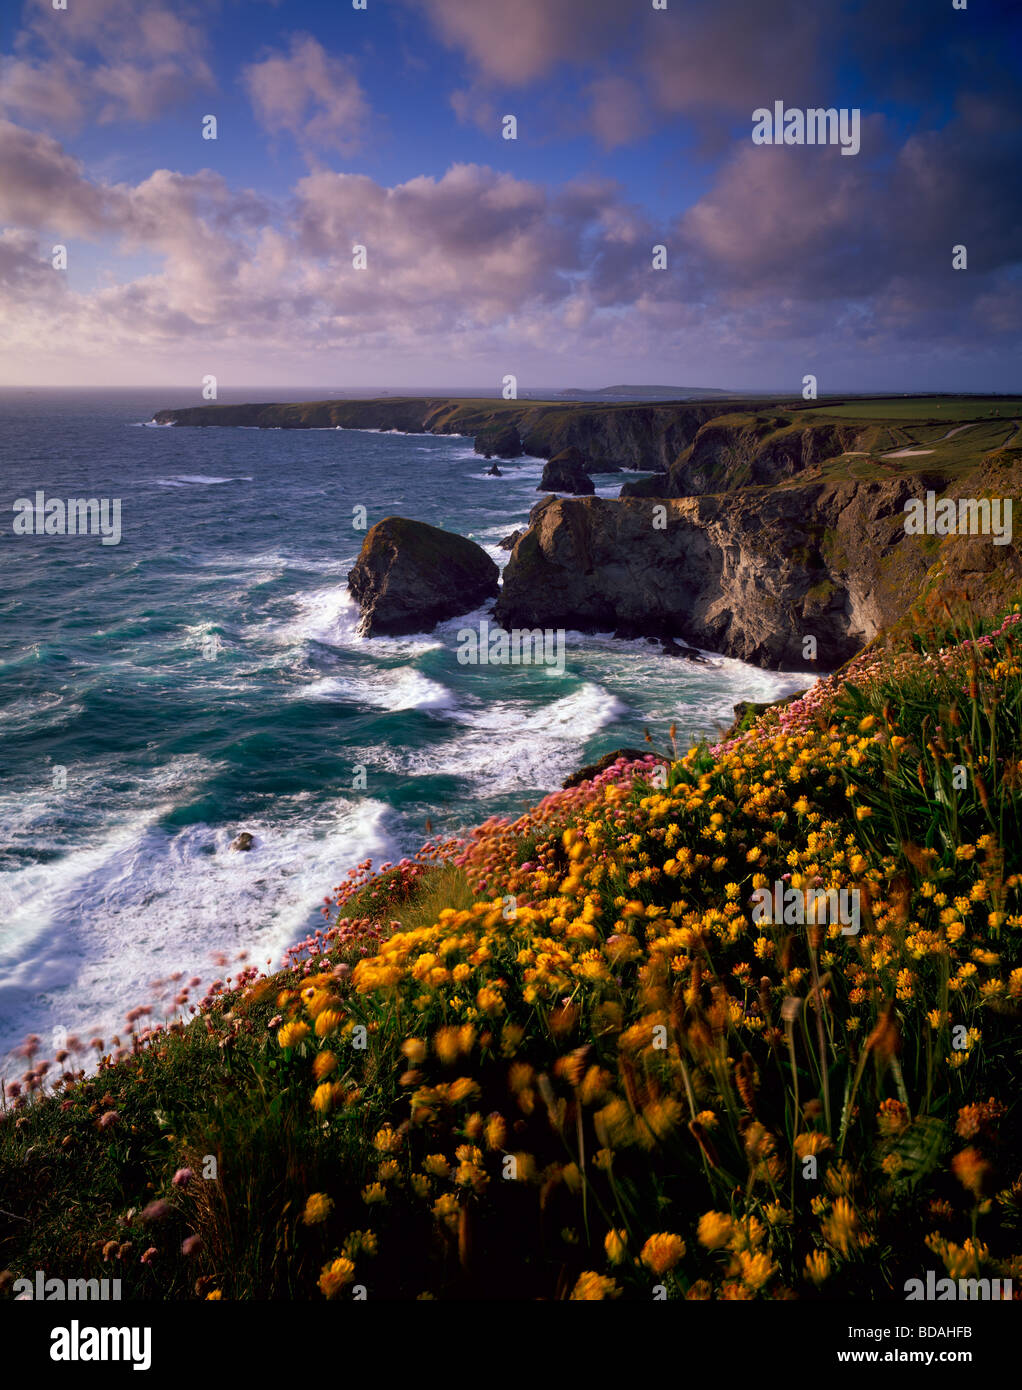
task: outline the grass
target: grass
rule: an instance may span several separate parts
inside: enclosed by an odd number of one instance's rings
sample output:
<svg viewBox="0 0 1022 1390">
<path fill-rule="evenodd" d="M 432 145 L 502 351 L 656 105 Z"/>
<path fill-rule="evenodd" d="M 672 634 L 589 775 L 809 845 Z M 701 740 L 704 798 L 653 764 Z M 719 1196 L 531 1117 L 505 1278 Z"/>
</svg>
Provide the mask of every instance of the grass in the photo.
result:
<svg viewBox="0 0 1022 1390">
<path fill-rule="evenodd" d="M 655 1286 L 684 1299 L 902 1299 L 904 1282 L 936 1267 L 958 1276 L 1022 1278 L 1022 1110 L 1017 1101 L 1022 1003 L 1022 655 L 1015 612 L 984 635 L 948 616 L 900 645 L 876 646 L 798 699 L 764 710 L 735 738 L 669 755 L 669 770 L 620 762 L 585 784 L 553 795 L 514 823 L 491 819 L 464 842 L 428 846 L 414 862 L 354 869 L 329 905 L 324 931 L 292 950 L 284 970 L 220 990 L 192 1021 L 148 1035 L 120 1058 L 105 1051 L 98 1072 L 43 1086 L 40 1073 L 0 1111 L 0 1263 L 10 1275 L 121 1276 L 126 1297 L 153 1298 L 377 1298 L 649 1298 Z M 856 894 L 862 921 L 857 935 L 803 907 L 804 922 L 757 920 L 751 894 L 783 877 L 797 898 L 815 885 Z"/>
</svg>

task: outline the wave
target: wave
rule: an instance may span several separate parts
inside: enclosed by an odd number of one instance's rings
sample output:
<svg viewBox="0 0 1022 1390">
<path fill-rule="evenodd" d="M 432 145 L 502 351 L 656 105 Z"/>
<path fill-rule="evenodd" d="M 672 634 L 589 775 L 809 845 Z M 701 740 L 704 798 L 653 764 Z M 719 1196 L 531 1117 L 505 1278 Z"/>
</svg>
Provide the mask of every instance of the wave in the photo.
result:
<svg viewBox="0 0 1022 1390">
<path fill-rule="evenodd" d="M 36 926 L 31 938 L 10 939 L 0 960 L 0 1056 L 18 1042 L 26 1030 L 65 1027 L 69 1033 L 99 1032 L 106 1039 L 121 1026 L 126 1008 L 152 1000 L 151 977 L 179 969 L 208 981 L 225 973 L 208 962 L 216 951 L 237 959 L 242 950 L 256 963 L 277 962 L 285 949 L 316 923 L 319 906 L 350 864 L 390 852 L 384 821 L 391 808 L 369 799 L 323 806 L 311 816 L 301 796 L 277 804 L 277 819 L 247 817 L 235 828 L 193 824 L 173 835 L 156 824 L 164 806 L 108 831 L 100 843 L 35 869 L 31 900 L 7 889 L 8 901 Z M 230 852 L 229 841 L 243 827 L 255 836 L 250 852 Z"/>
<path fill-rule="evenodd" d="M 474 708 L 460 707 L 451 711 L 451 718 L 466 729 L 443 743 L 420 749 L 381 747 L 366 750 L 359 756 L 368 765 L 376 764 L 401 775 L 426 777 L 447 776 L 470 782 L 476 795 L 490 796 L 519 791 L 547 790 L 575 770 L 583 760 L 585 745 L 590 739 L 627 712 L 626 704 L 594 682 L 587 682 L 573 692 L 537 709 L 525 701 L 498 701 Z"/>
<path fill-rule="evenodd" d="M 253 482 L 252 476 L 245 476 L 223 477 L 199 474 L 178 474 L 168 478 L 163 478 L 154 480 L 157 486 L 172 487 L 179 487 L 224 484 L 234 482 Z"/>
<path fill-rule="evenodd" d="M 294 692 L 297 698 L 334 700 L 367 705 L 373 708 L 395 712 L 414 709 L 429 711 L 450 711 L 457 706 L 457 697 L 444 685 L 427 677 L 412 667 L 395 671 L 382 669 L 356 677 L 329 676 L 315 681 Z"/>
</svg>

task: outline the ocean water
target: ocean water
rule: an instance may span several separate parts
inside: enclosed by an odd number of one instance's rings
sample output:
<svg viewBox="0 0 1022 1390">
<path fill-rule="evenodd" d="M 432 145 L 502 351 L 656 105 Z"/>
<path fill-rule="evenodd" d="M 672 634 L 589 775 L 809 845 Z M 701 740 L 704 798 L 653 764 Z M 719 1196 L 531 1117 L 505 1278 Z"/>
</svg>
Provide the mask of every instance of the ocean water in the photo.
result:
<svg viewBox="0 0 1022 1390">
<path fill-rule="evenodd" d="M 156 409 L 196 403 L 196 391 L 2 391 L 0 399 L 0 722 L 0 1073 L 18 1070 L 4 1055 L 32 1028 L 49 1044 L 54 1030 L 109 1037 L 130 1007 L 150 1001 L 170 972 L 222 979 L 239 957 L 277 964 L 285 948 L 321 922 L 322 900 L 357 861 L 413 853 L 432 833 L 457 833 L 495 812 L 514 815 L 583 764 L 620 745 L 642 745 L 647 726 L 661 748 L 673 720 L 682 740 L 717 730 L 739 699 L 766 700 L 806 685 L 806 676 L 769 673 L 720 657 L 704 667 L 663 657 L 655 645 L 568 633 L 566 671 L 458 665 L 456 632 L 486 616 L 482 610 L 411 638 L 362 640 L 344 580 L 365 535 L 352 527 L 353 508 L 365 505 L 370 523 L 397 512 L 470 536 L 504 565 L 499 539 L 526 522 L 543 465 L 535 458 L 502 463 L 503 478 L 488 477 L 470 439 L 332 430 L 187 429 L 147 425 Z M 42 489 L 48 498 L 95 497 L 121 501 L 121 543 L 104 546 L 98 536 L 15 536 L 13 502 Z M 301 398 L 315 393 L 223 392 L 220 400 Z M 241 829 L 256 837 L 250 853 L 227 851 Z M 602 478 L 598 494 L 614 498 L 622 478 Z"/>
</svg>

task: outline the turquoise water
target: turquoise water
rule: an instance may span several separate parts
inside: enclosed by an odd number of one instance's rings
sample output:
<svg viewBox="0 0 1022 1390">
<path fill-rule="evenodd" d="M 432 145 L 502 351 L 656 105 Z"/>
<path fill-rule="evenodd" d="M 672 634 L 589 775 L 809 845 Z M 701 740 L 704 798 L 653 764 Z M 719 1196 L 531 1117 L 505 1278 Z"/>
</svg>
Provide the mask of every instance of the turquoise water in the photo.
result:
<svg viewBox="0 0 1022 1390">
<path fill-rule="evenodd" d="M 128 1008 L 153 998 L 152 981 L 179 970 L 208 980 L 224 976 L 241 952 L 261 965 L 319 923 L 322 899 L 356 861 L 411 853 L 433 832 L 457 832 L 496 812 L 515 814 L 584 763 L 622 744 L 640 744 L 647 726 L 662 747 L 673 719 L 682 739 L 716 730 L 739 699 L 767 699 L 805 685 L 805 677 L 763 672 L 728 659 L 702 667 L 664 657 L 651 645 L 568 633 L 564 676 L 533 668 L 458 665 L 456 632 L 486 616 L 483 610 L 412 638 L 361 640 L 344 579 L 365 534 L 352 527 L 353 507 L 365 505 L 370 523 L 397 512 L 473 537 L 502 565 L 501 537 L 526 522 L 543 465 L 533 458 L 502 464 L 503 478 L 489 478 L 469 439 L 330 431 L 147 428 L 154 409 L 196 403 L 197 392 L 0 392 L 0 472 L 6 521 L 0 531 L 0 1059 L 29 1029 L 110 1036 Z M 121 499 L 121 543 L 104 547 L 98 536 L 15 536 L 13 503 L 42 489 L 47 496 Z M 256 836 L 252 853 L 229 853 L 226 846 L 241 829 Z M 222 394 L 221 400 L 282 399 L 263 391 Z M 597 492 L 616 497 L 622 479 L 613 476 Z"/>
</svg>

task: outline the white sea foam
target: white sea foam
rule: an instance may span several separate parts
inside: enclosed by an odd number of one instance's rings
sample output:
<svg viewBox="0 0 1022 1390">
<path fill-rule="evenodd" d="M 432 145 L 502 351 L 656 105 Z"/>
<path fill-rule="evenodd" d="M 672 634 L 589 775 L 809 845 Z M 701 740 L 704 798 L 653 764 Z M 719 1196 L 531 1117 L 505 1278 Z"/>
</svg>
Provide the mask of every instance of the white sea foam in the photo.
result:
<svg viewBox="0 0 1022 1390">
<path fill-rule="evenodd" d="M 348 703 L 360 703 L 374 708 L 396 712 L 410 709 L 446 711 L 456 706 L 457 697 L 444 685 L 427 677 L 413 668 L 379 669 L 356 676 L 330 676 L 321 678 L 295 691 L 294 695 L 300 698 L 333 700 Z"/>
<path fill-rule="evenodd" d="M 576 690 L 537 709 L 524 700 L 503 700 L 473 707 L 460 706 L 451 711 L 451 718 L 465 727 L 465 731 L 444 742 L 417 749 L 382 747 L 365 750 L 360 756 L 368 766 L 375 764 L 406 776 L 449 776 L 467 779 L 482 794 L 492 795 L 528 789 L 551 788 L 578 766 L 586 741 L 627 712 L 626 704 L 598 685 L 589 681 Z"/>
<path fill-rule="evenodd" d="M 62 1025 L 70 1033 L 98 1033 L 106 1038 L 123 1026 L 124 1011 L 153 997 L 148 981 L 176 970 L 201 976 L 206 984 L 231 972 L 231 967 L 210 966 L 210 954 L 219 950 L 233 958 L 243 949 L 253 964 L 278 963 L 283 950 L 317 921 L 318 907 L 350 864 L 390 852 L 384 823 L 389 807 L 375 800 L 342 800 L 310 815 L 302 797 L 279 802 L 273 822 L 250 816 L 234 828 L 193 825 L 172 834 L 157 825 L 167 806 L 158 806 L 106 833 L 100 842 L 53 863 L 5 877 L 21 880 L 20 888 L 5 884 L 6 903 L 32 931 L 5 935 L 0 967 L 0 1059 L 30 1027 L 39 1032 Z M 256 840 L 250 852 L 230 852 L 230 840 L 241 827 L 252 832 Z"/>
<path fill-rule="evenodd" d="M 224 477 L 196 474 L 179 474 L 166 478 L 156 479 L 157 486 L 178 487 L 223 484 L 234 482 L 253 482 L 252 476 L 240 476 Z"/>
</svg>

